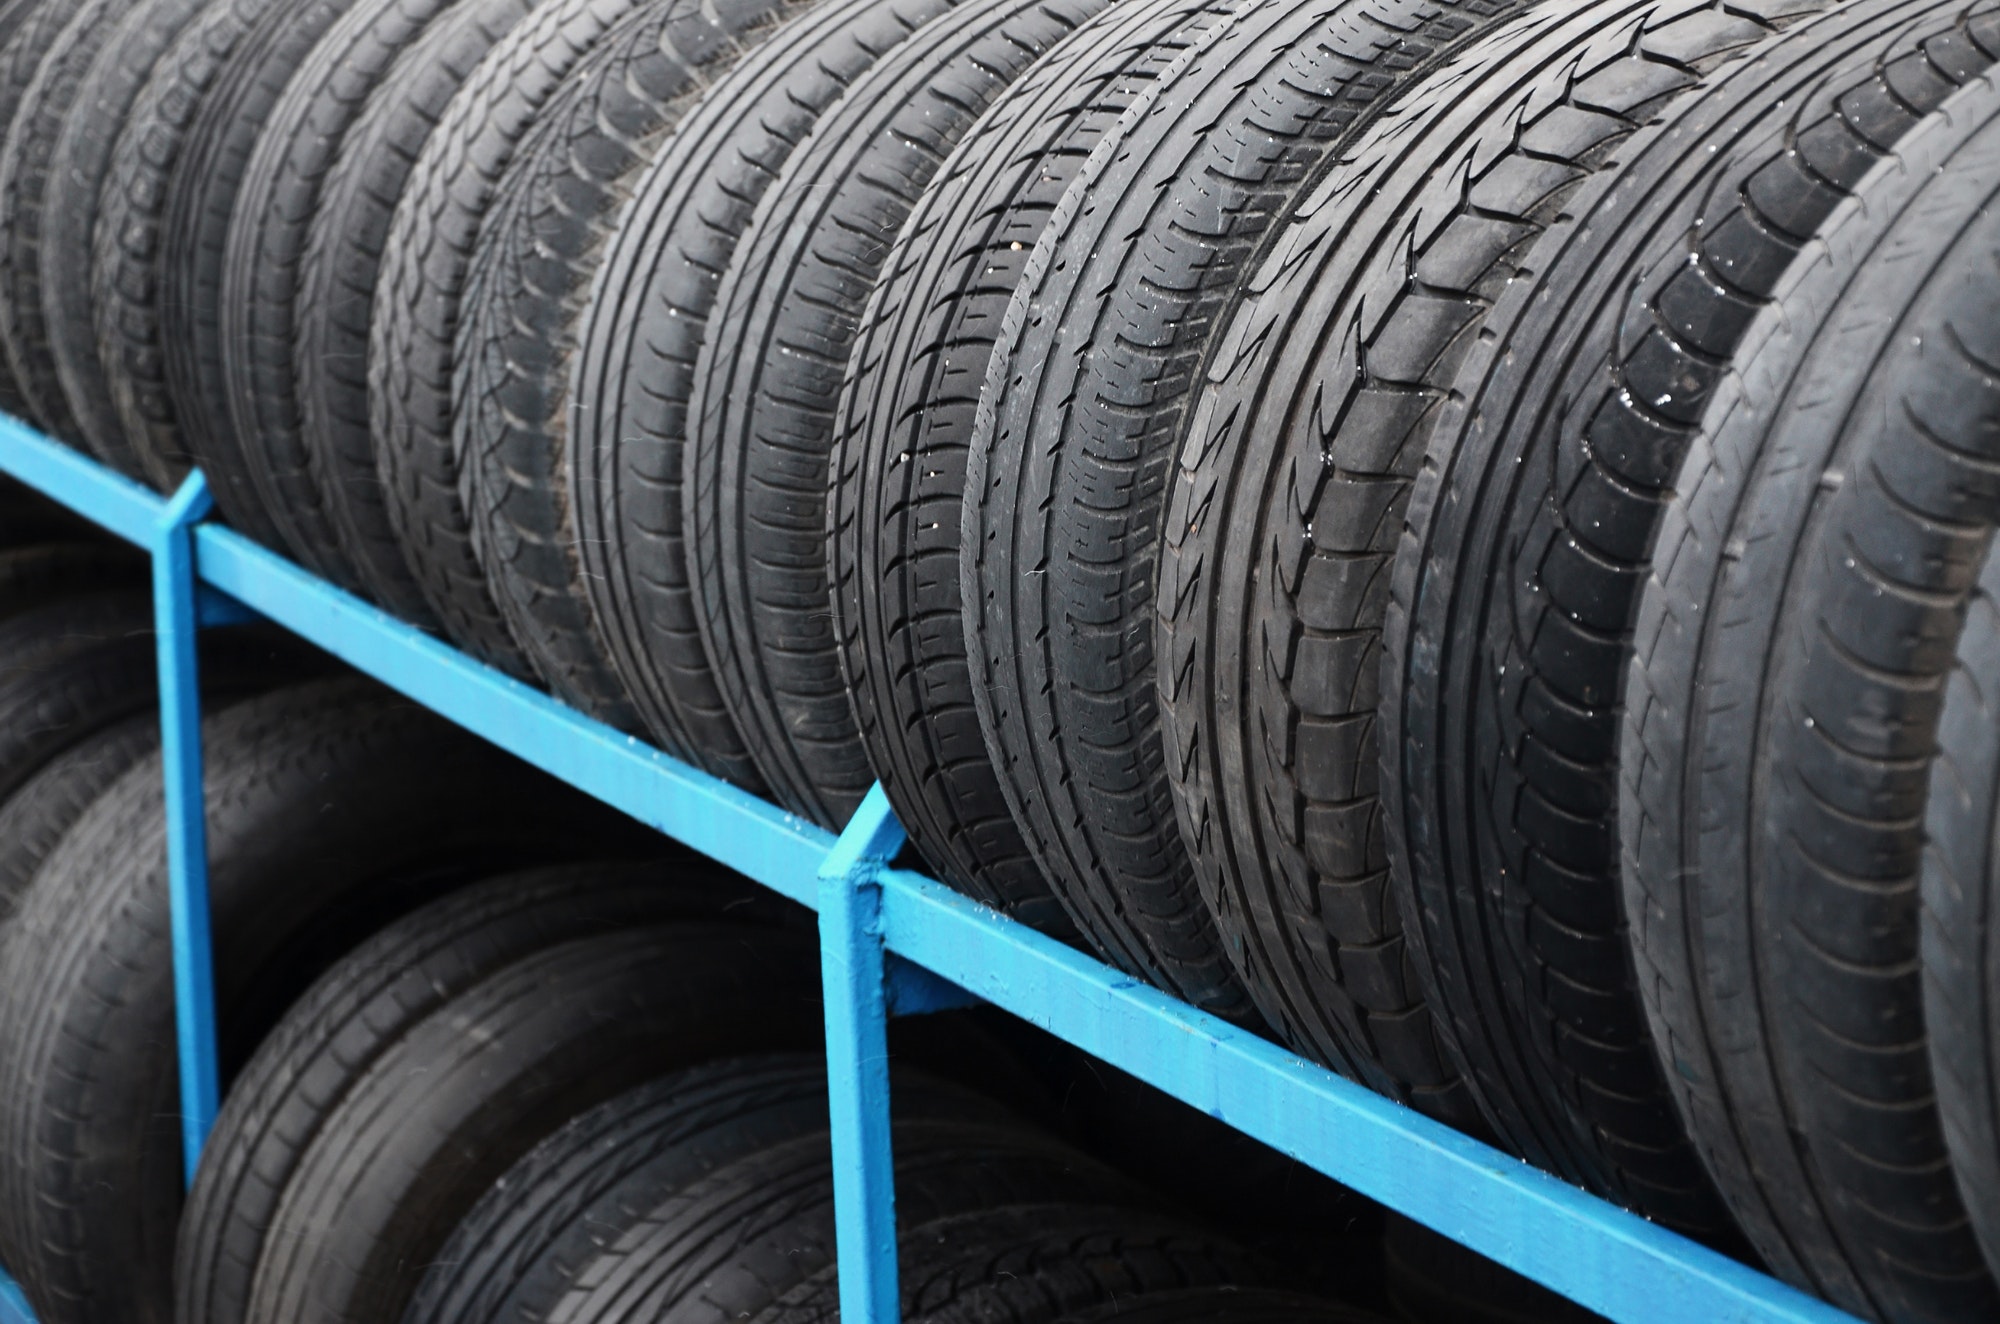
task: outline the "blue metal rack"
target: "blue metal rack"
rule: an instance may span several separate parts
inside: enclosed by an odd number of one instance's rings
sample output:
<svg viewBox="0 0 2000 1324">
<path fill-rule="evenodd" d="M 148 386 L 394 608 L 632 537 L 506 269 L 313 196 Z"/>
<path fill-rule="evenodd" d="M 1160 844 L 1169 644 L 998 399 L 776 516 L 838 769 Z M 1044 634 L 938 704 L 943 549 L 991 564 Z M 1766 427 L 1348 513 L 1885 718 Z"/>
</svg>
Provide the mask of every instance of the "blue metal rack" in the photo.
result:
<svg viewBox="0 0 2000 1324">
<path fill-rule="evenodd" d="M 917 874 L 888 867 L 904 835 L 878 786 L 838 837 L 588 718 L 480 664 L 223 527 L 203 522 L 211 504 L 200 474 L 164 499 L 12 420 L 0 418 L 0 468 L 153 555 L 185 1154 L 190 1175 L 218 1105 L 194 637 L 201 626 L 261 617 L 284 627 L 470 731 L 747 876 L 819 911 L 843 1315 L 859 1324 L 893 1324 L 899 1318 L 888 1102 L 886 1018 L 983 1000 L 1014 1014 L 1620 1324 L 1831 1324 L 1853 1318 L 1199 1011 Z M 0 1273 L 0 1324 L 33 1324 L 20 1290 Z"/>
</svg>

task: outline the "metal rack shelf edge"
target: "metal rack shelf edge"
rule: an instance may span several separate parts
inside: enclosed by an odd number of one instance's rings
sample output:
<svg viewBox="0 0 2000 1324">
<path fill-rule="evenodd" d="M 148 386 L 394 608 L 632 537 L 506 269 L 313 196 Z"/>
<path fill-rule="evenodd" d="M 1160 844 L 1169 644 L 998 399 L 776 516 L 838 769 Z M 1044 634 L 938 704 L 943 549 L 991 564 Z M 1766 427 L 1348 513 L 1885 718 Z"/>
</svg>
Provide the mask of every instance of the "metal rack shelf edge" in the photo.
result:
<svg viewBox="0 0 2000 1324">
<path fill-rule="evenodd" d="M 887 1018 L 982 1000 L 1018 1016 L 1620 1324 L 1834 1324 L 1852 1317 L 1207 1015 L 916 874 L 888 867 L 904 836 L 879 785 L 838 837 L 583 716 L 325 582 L 224 527 L 203 523 L 210 501 L 200 474 L 164 499 L 14 420 L 0 417 L 0 469 L 153 555 L 186 1160 L 190 1175 L 217 1105 L 194 638 L 201 626 L 259 617 L 275 622 L 446 718 L 712 858 L 820 912 L 842 1314 L 867 1324 L 896 1324 L 898 1309 L 885 1035 Z M 0 1272 L 0 1324 L 34 1324 L 22 1291 Z"/>
</svg>

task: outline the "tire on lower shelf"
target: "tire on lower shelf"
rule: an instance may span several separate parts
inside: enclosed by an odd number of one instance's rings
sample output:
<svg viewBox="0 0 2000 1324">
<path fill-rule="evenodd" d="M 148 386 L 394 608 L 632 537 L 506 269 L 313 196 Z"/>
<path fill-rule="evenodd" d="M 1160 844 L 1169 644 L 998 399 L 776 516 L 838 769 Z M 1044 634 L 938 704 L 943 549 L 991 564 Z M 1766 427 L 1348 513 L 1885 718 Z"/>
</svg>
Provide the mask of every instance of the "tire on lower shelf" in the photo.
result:
<svg viewBox="0 0 2000 1324">
<path fill-rule="evenodd" d="M 0 1134 L 0 1262 L 23 1283 L 45 1324 L 156 1324 L 172 1317 L 170 1274 L 181 1181 L 161 772 L 157 755 L 140 761 L 89 808 L 38 871 L 0 945 Z M 283 690 L 225 708 L 204 722 L 211 892 L 222 1074 L 225 1083 L 292 1000 L 335 958 L 377 926 L 468 878 L 539 859 L 635 857 L 658 846 L 656 837 L 373 684 L 343 678 Z"/>
<path fill-rule="evenodd" d="M 616 1239 L 661 1202 L 733 1162 L 827 1128 L 827 1088 L 824 1059 L 819 1053 L 757 1054 L 714 1062 L 659 1078 L 574 1119 L 509 1169 L 462 1220 L 403 1317 L 405 1324 L 454 1324 L 469 1320 L 545 1320 L 601 1245 Z M 895 1072 L 891 1097 L 897 1118 L 1005 1118 L 1004 1111 L 982 1097 L 914 1073 Z"/>
<path fill-rule="evenodd" d="M 574 938 L 506 964 L 411 1024 L 358 1074 L 299 1155 L 271 1217 L 244 1318 L 255 1320 L 398 1320 L 458 1224 L 516 1161 L 567 1121 L 657 1075 L 719 1056 L 817 1045 L 821 1037 L 816 949 L 811 933 L 709 922 L 644 922 L 634 916 L 619 931 Z"/>
<path fill-rule="evenodd" d="M 34 876 L 62 836 L 81 818 L 86 809 L 131 767 L 158 747 L 158 717 L 148 713 L 129 717 L 75 742 L 23 783 L 0 804 L 0 928 L 4 928 Z"/>
<path fill-rule="evenodd" d="M 989 1320 L 1017 1324 L 1051 1324 L 1063 1320 L 1139 1319 L 1150 1324 L 1387 1324 L 1374 1316 L 1255 1287 L 1271 1278 L 1272 1269 L 1228 1242 L 1158 1210 L 1111 1204 L 1030 1200 L 950 1215 L 900 1228 L 897 1240 L 903 1318 L 913 1324 L 952 1324 Z M 829 1267 L 793 1288 L 751 1319 L 757 1324 L 815 1324 L 839 1318 L 838 1275 Z M 1292 1313 L 1259 1313 L 1231 1308 L 1241 1301 L 1286 1302 Z"/>
<path fill-rule="evenodd" d="M 1620 804 L 1626 919 L 1666 1081 L 1703 1159 L 1752 1243 L 1776 1274 L 1866 1319 L 1994 1319 L 2000 1300 L 1955 1184 L 1935 1090 L 1922 984 L 1919 900 L 1925 817 L 1954 649 L 2000 509 L 2000 398 L 1992 308 L 2000 297 L 2000 85 L 1976 78 L 1905 136 L 1817 231 L 1810 261 L 1795 263 L 1750 323 L 1675 475 L 1639 606 L 1623 711 Z"/>
</svg>

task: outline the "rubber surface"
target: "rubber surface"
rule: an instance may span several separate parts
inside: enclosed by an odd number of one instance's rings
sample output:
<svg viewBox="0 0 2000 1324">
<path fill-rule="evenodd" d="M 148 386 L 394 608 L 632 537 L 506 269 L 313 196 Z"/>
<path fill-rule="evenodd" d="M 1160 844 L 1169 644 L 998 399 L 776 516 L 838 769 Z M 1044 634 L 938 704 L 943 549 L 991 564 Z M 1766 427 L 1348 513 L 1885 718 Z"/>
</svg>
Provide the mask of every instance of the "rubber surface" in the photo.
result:
<svg viewBox="0 0 2000 1324">
<path fill-rule="evenodd" d="M 1116 1301 L 1063 1319 L 1062 1324 L 1198 1324 L 1378 1324 L 1385 1317 L 1305 1295 L 1279 1291 L 1220 1287 L 1169 1292 L 1152 1292 L 1132 1300 Z"/>
<path fill-rule="evenodd" d="M 749 921 L 787 904 L 697 858 L 684 855 L 640 864 L 562 866 L 478 881 L 396 921 L 346 955 L 287 1011 L 234 1082 L 221 1110 L 180 1223 L 174 1275 L 177 1319 L 236 1324 L 248 1318 L 248 1295 L 279 1206 L 303 1160 L 372 1070 L 425 1020 L 515 962 L 578 938 L 679 919 Z"/>
<path fill-rule="evenodd" d="M 949 8 L 948 0 L 827 0 L 785 27 L 716 82 L 631 189 L 632 201 L 599 266 L 579 335 L 581 346 L 571 390 L 596 406 L 579 420 L 576 449 L 594 462 L 569 469 L 584 580 L 615 666 L 650 735 L 663 749 L 747 790 L 766 789 L 723 696 L 702 639 L 682 523 L 682 466 L 694 372 L 714 310 L 718 283 L 767 188 L 816 121 L 852 82 L 920 25 Z"/>
<path fill-rule="evenodd" d="M 1619 165 L 1568 196 L 1559 223 L 1478 294 L 1492 300 L 1439 413 L 1404 539 L 1415 571 L 1394 580 L 1398 616 L 1390 634 L 1380 723 L 1402 733 L 1391 759 L 1402 787 L 1388 817 L 1398 880 L 1412 882 L 1440 992 L 1498 1130 L 1520 1151 L 1672 1226 L 1714 1239 L 1732 1235 L 1669 1107 L 1625 943 L 1617 879 L 1616 728 L 1630 625 L 1660 505 L 1721 363 L 1794 254 L 1862 173 L 1919 115 L 1992 60 L 1958 25 L 1961 6 L 1844 5 L 1757 48 L 1757 60 L 1714 71 L 1615 151 Z"/>
<path fill-rule="evenodd" d="M 1477 1254 L 1414 1221 L 1392 1213 L 1388 1217 L 1383 1246 L 1388 1297 L 1398 1315 L 1414 1324 L 1601 1324 L 1602 1317 Z"/>
<path fill-rule="evenodd" d="M 614 726 L 636 730 L 641 721 L 617 676 L 585 588 L 570 497 L 571 421 L 593 403 L 570 393 L 580 319 L 606 239 L 627 209 L 634 181 L 698 98 L 743 55 L 808 6 L 798 0 L 679 0 L 640 8 L 620 21 L 542 110 L 497 187 L 473 256 L 455 354 L 453 447 L 461 458 L 476 556 L 486 573 L 492 598 L 532 666 L 559 698 Z"/>
<path fill-rule="evenodd" d="M 376 292 L 393 217 L 417 160 L 454 94 L 491 49 L 534 8 L 534 0 L 456 0 L 395 61 L 371 93 L 321 184 L 301 260 L 292 349 L 301 438 L 308 455 L 303 471 L 275 469 L 269 476 L 282 482 L 282 499 L 314 546 L 325 547 L 319 521 L 329 522 L 344 565 L 374 600 L 390 605 L 411 620 L 434 620 L 421 594 L 412 592 L 413 574 L 389 518 L 370 428 L 368 357 Z"/>
<path fill-rule="evenodd" d="M 1939 747 L 1931 767 L 1926 809 L 1920 948 L 1924 980 L 1924 1019 L 1940 1115 L 1958 1189 L 1991 1272 L 2000 1264 L 2000 1096 L 1995 1081 L 1996 990 L 2000 990 L 2000 963 L 1995 959 L 1994 895 L 2000 884 L 2000 853 L 1996 853 L 1995 832 L 2000 825 L 2000 719 L 1994 714 L 1993 679 L 2000 671 L 2000 558 L 1993 557 L 1990 532 L 1985 556 L 1944 687 L 1937 725 Z M 1978 331 L 1973 329 L 1958 345 L 1992 363 Z M 1991 286 L 1995 273 L 1991 262 L 1972 278 L 1976 285 Z M 1925 373 L 1933 383 L 1943 374 Z"/>
<path fill-rule="evenodd" d="M 117 413 L 98 345 L 92 285 L 102 190 L 110 172 L 117 141 L 157 63 L 205 8 L 206 0 L 142 0 L 116 24 L 89 65 L 56 142 L 43 203 L 41 271 L 42 307 L 59 381 L 86 448 L 101 461 L 129 477 L 144 477 L 137 452 Z"/>
<path fill-rule="evenodd" d="M 532 671 L 492 597 L 474 545 L 458 453 L 453 444 L 455 349 L 475 246 L 497 188 L 536 117 L 568 76 L 637 4 L 637 0 L 551 0 L 509 32 L 481 61 L 452 98 L 412 168 L 381 252 L 370 332 L 368 393 L 373 443 L 388 515 L 422 593 L 450 639 L 478 658 L 519 677 Z"/>
<path fill-rule="evenodd" d="M 1151 0 L 1118 5 L 1086 23 L 1008 88 L 947 158 L 903 224 L 861 317 L 842 390 L 832 452 L 826 552 L 841 673 L 871 770 L 930 868 L 953 886 L 1045 932 L 1068 935 L 1073 927 L 1013 819 L 979 728 L 963 641 L 958 564 L 965 453 L 987 357 L 1020 271 L 1053 206 L 1094 145 L 1186 46 L 1182 29 L 1214 21 L 1224 7 L 1202 0 Z"/>
<path fill-rule="evenodd" d="M 403 1318 L 406 1324 L 439 1324 L 468 1319 L 543 1319 L 570 1287 L 580 1267 L 664 1200 L 734 1162 L 826 1127 L 826 1082 L 823 1058 L 808 1053 L 753 1055 L 721 1060 L 662 1077 L 574 1119 L 508 1170 L 461 1222 Z M 897 1068 L 891 1091 L 897 1118 L 984 1118 L 1000 1123 L 1006 1114 L 989 1100 Z"/>
<path fill-rule="evenodd" d="M 126 719 L 83 738 L 54 757 L 6 797 L 0 808 L 0 926 L 10 918 L 33 878 L 59 840 L 109 786 L 157 746 L 157 721 L 147 713 Z"/>
<path fill-rule="evenodd" d="M 1811 261 L 1796 263 L 1748 327 L 1674 481 L 1639 610 L 1620 759 L 1626 905 L 1641 981 L 1676 1104 L 1744 1230 L 1773 1271 L 1866 1318 L 1938 1320 L 1992 1317 L 2000 1303 L 1952 1181 L 1923 1022 L 1918 904 L 1926 791 L 1952 649 L 1993 520 L 1993 369 L 1935 330 L 1941 314 L 1991 348 L 1993 205 L 2000 188 L 2000 86 L 1977 78 L 1903 138 L 1818 229 Z"/>
<path fill-rule="evenodd" d="M 1008 303 L 975 418 L 966 479 L 960 561 L 967 645 L 980 721 L 1016 819 L 1076 921 L 1112 961 L 1220 1015 L 1255 1024 L 1261 1015 L 1224 949 L 1243 940 L 1221 933 L 1200 886 L 1173 807 L 1170 762 L 1160 729 L 1153 645 L 1154 595 L 1165 486 L 1200 360 L 1267 226 L 1324 155 L 1450 45 L 1502 5 L 1236 5 L 1217 19 L 1099 144 L 1057 204 Z"/>
<path fill-rule="evenodd" d="M 654 1076 L 721 1055 L 817 1045 L 822 1034 L 815 942 L 811 934 L 684 921 L 577 939 L 524 958 L 442 1006 L 403 1036 L 354 1086 L 304 1153 L 276 1211 L 247 1312 L 251 1320 L 400 1320 L 419 1283 L 458 1223 L 508 1167 L 566 1121 Z"/>
<path fill-rule="evenodd" d="M 62 17 L 60 31 L 46 35 L 23 28 L 0 58 L 27 64 L 27 75 L 0 143 L 0 345 L 13 388 L 19 393 L 23 415 L 47 433 L 73 445 L 82 445 L 80 426 L 61 387 L 42 304 L 42 241 L 47 219 L 44 209 L 56 145 L 92 60 L 134 5 L 133 0 L 87 0 L 74 10 L 50 3 L 38 11 L 38 20 Z"/>
<path fill-rule="evenodd" d="M 212 96 L 226 100 L 241 66 L 235 55 L 261 45 L 266 14 L 299 12 L 302 18 L 321 0 L 224 0 L 204 8 L 158 58 L 120 127 L 98 197 L 90 270 L 90 295 L 98 355 L 110 401 L 142 474 L 158 490 L 171 492 L 192 464 L 185 429 L 190 403 L 170 385 L 169 344 L 187 329 L 166 291 L 184 275 L 177 265 L 193 257 L 186 247 L 184 199 L 200 167 L 181 163 L 205 157 L 211 142 L 199 127 L 212 121 L 203 113 Z"/>
<path fill-rule="evenodd" d="M 49 0 L 36 3 L 10 5 L 0 13 L 0 141 L 10 138 L 24 97 L 45 56 L 67 26 L 70 10 Z M 0 411 L 41 422 L 29 413 L 29 405 L 12 370 L 10 360 L 0 359 Z M 0 205 L 0 219 L 11 223 L 15 218 L 7 213 L 24 200 L 10 193 Z"/>
<path fill-rule="evenodd" d="M 351 591 L 368 588 L 350 562 L 317 487 L 303 433 L 296 337 L 302 317 L 315 315 L 300 307 L 308 242 L 326 185 L 349 134 L 405 50 L 420 41 L 452 0 L 357 0 L 304 55 L 275 103 L 265 108 L 265 122 L 246 164 L 221 258 L 218 338 L 219 398 L 227 443 L 205 469 L 223 512 L 242 528 L 251 528 L 233 512 L 248 511 L 299 563 Z M 424 626 L 431 620 L 400 560 L 378 561 L 374 568 L 397 583 L 399 591 L 378 599 L 393 614 Z"/>
<path fill-rule="evenodd" d="M 0 1043 L 0 1144 L 0 1259 L 24 1286 L 45 1324 L 146 1324 L 171 1318 L 173 1239 L 181 1192 L 160 764 L 155 756 L 138 763 L 87 811 L 46 862 L 0 941 L 0 1006 L 11 1032 Z M 281 691 L 223 709 L 204 723 L 211 888 L 223 1076 L 226 1083 L 287 1005 L 328 964 L 377 925 L 465 878 L 559 853 L 604 856 L 643 847 L 648 834 L 373 685 L 344 679 Z"/>
</svg>

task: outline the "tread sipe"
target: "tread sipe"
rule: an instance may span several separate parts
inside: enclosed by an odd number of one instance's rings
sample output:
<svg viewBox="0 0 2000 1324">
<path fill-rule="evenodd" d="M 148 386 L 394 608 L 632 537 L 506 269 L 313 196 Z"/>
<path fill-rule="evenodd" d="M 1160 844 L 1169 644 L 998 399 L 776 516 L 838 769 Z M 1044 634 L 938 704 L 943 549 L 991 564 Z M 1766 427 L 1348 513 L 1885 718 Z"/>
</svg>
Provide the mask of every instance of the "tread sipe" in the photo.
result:
<svg viewBox="0 0 2000 1324">
<path fill-rule="evenodd" d="M 842 681 L 828 607 L 825 506 L 840 387 L 858 322 L 894 236 L 950 150 L 983 111 L 1037 58 L 1104 6 L 1107 0 L 969 0 L 927 24 L 851 86 L 771 185 L 716 290 L 717 313 L 696 365 L 681 494 L 702 636 L 728 705 L 764 781 L 780 804 L 831 829 L 843 824 L 873 780 Z"/>
<path fill-rule="evenodd" d="M 682 524 L 683 449 L 689 432 L 688 401 L 722 277 L 766 190 L 818 119 L 860 75 L 927 21 L 948 9 L 952 0 L 825 0 L 787 25 L 717 80 L 629 189 L 632 199 L 599 264 L 582 322 L 571 391 L 596 406 L 576 417 L 575 453 L 592 458 L 568 472 L 584 581 L 613 663 L 647 730 L 663 748 L 746 790 L 766 789 L 728 706 L 701 635 Z"/>
<path fill-rule="evenodd" d="M 2000 85 L 1977 76 L 1901 135 L 1818 226 L 1806 259 L 1792 264 L 1748 321 L 1672 483 L 1637 613 L 1619 760 L 1625 904 L 1640 982 L 1672 1095 L 1708 1167 L 1757 1251 L 1778 1275 L 1866 1319 L 1939 1321 L 1996 1317 L 2000 1302 L 1952 1177 L 1923 1010 L 1919 902 L 1926 806 L 1954 649 L 2000 507 L 2000 397 L 1994 370 L 1995 204 L 2000 198 Z M 1950 38 L 1965 10 L 1938 6 L 1925 26 Z M 1884 64 L 1893 86 L 1923 70 Z"/>
<path fill-rule="evenodd" d="M 1659 511 L 1711 385 L 1752 315 L 1821 220 L 1909 125 L 1990 59 L 1959 24 L 1962 5 L 1843 4 L 1755 46 L 1756 58 L 1711 66 L 1629 139 L 1606 122 L 1572 135 L 1589 145 L 1555 223 L 1473 283 L 1431 285 L 1431 305 L 1391 317 L 1378 341 L 1401 345 L 1453 290 L 1479 331 L 1437 366 L 1412 372 L 1390 361 L 1380 378 L 1438 406 L 1393 577 L 1380 724 L 1401 736 L 1385 754 L 1392 870 L 1422 924 L 1437 991 L 1497 1131 L 1522 1154 L 1670 1225 L 1720 1242 L 1734 1236 L 1659 1073 L 1619 906 L 1616 732 L 1631 622 Z M 1471 236 L 1440 233 L 1418 261 L 1463 264 L 1497 209 L 1490 196 Z M 1658 55 L 1685 67 L 1686 47 L 1664 29 Z M 1548 203 L 1497 212 L 1539 227 Z"/>
<path fill-rule="evenodd" d="M 557 696 L 615 727 L 636 729 L 640 719 L 616 673 L 584 584 L 571 502 L 572 426 L 592 403 L 570 393 L 580 319 L 606 239 L 626 209 L 637 173 L 660 151 L 680 120 L 714 81 L 782 24 L 806 9 L 805 0 L 675 0 L 637 9 L 575 70 L 541 113 L 498 186 L 475 249 L 455 351 L 453 449 L 460 455 L 475 548 L 493 599 L 529 661 Z"/>
</svg>

